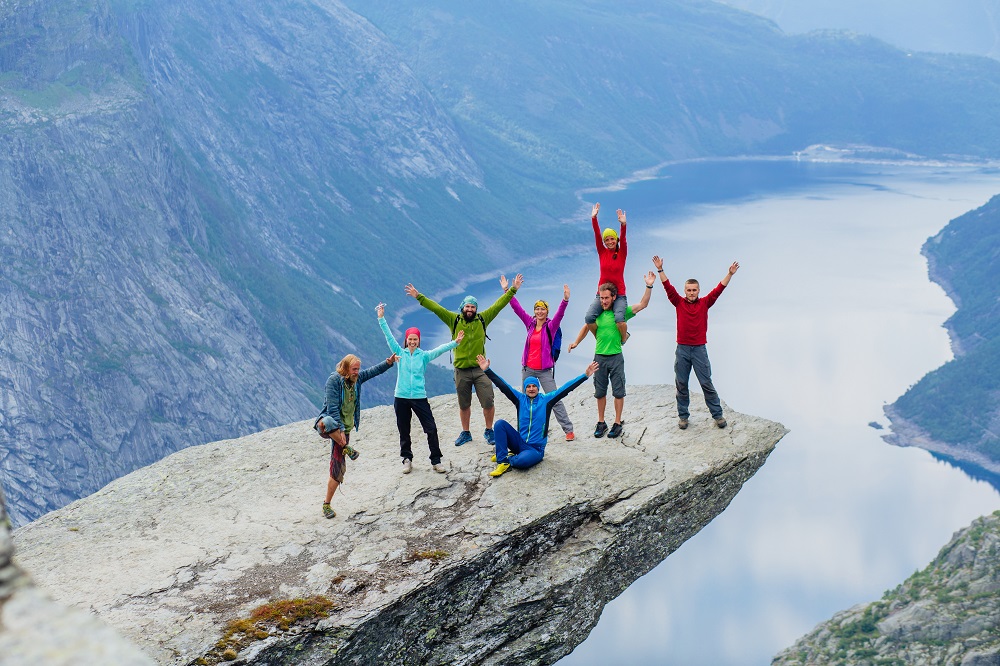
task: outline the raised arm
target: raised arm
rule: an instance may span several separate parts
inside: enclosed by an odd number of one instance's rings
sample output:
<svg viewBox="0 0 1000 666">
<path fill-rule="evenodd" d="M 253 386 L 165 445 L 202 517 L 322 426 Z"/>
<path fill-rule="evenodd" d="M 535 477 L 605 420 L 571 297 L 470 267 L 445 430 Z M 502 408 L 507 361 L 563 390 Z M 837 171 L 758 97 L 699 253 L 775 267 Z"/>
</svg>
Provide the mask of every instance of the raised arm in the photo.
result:
<svg viewBox="0 0 1000 666">
<path fill-rule="evenodd" d="M 724 287 L 728 285 L 732 276 L 734 276 L 739 268 L 739 262 L 733 262 L 729 268 L 728 272 L 721 281 Z"/>
<path fill-rule="evenodd" d="M 658 274 L 669 301 L 676 306 L 682 299 L 680 295 L 669 281 L 662 267 L 663 265 L 663 260 L 658 256 L 654 255 L 653 260 L 654 265 L 657 269 Z"/>
<path fill-rule="evenodd" d="M 526 312 L 515 297 L 512 297 L 510 301 L 511 308 L 526 326 L 530 326 L 534 318 Z M 506 292 L 509 286 L 507 278 L 502 274 L 500 277 L 500 282 L 502 289 Z"/>
<path fill-rule="evenodd" d="M 570 296 L 570 291 L 568 285 L 564 285 L 563 294 L 563 298 L 558 307 L 555 315 L 550 322 L 553 329 L 557 329 L 560 325 L 561 321 L 565 314 L 566 309 L 568 305 Z"/>
<path fill-rule="evenodd" d="M 620 225 L 619 243 L 622 251 L 627 253 L 626 234 L 626 212 L 618 208 L 617 214 Z"/>
<path fill-rule="evenodd" d="M 359 385 L 387 371 L 394 363 L 396 359 L 396 355 L 394 354 L 381 363 L 363 370 L 359 373 L 357 383 Z"/>
<path fill-rule="evenodd" d="M 481 314 L 485 323 L 489 324 L 512 299 L 523 282 L 523 275 L 517 274 L 510 288 L 508 288 L 502 296 L 484 311 Z"/>
<path fill-rule="evenodd" d="M 390 330 L 387 323 L 384 318 L 384 310 L 379 313 L 378 322 L 391 352 L 395 355 L 400 355 L 403 353 L 403 349 L 395 339 Z M 382 310 L 381 304 L 378 310 Z"/>
<path fill-rule="evenodd" d="M 594 204 L 592 211 L 592 223 L 597 249 L 599 253 L 604 248 L 602 235 L 598 221 L 598 215 L 600 207 L 600 202 Z"/>
<path fill-rule="evenodd" d="M 654 273 L 651 271 L 644 276 L 645 286 L 644 293 L 639 303 L 631 307 L 633 315 L 637 314 L 648 306 L 653 285 L 656 279 Z"/>
<path fill-rule="evenodd" d="M 406 294 L 416 299 L 424 307 L 432 312 L 443 322 L 450 327 L 456 317 L 459 313 L 450 311 L 445 308 L 431 299 L 421 294 L 411 282 L 404 287 Z"/>
<path fill-rule="evenodd" d="M 504 380 L 491 369 L 489 360 L 482 355 L 477 355 L 477 361 L 480 368 L 484 371 L 486 375 L 509 400 L 517 407 L 520 405 L 520 394 L 516 391 Z"/>
</svg>

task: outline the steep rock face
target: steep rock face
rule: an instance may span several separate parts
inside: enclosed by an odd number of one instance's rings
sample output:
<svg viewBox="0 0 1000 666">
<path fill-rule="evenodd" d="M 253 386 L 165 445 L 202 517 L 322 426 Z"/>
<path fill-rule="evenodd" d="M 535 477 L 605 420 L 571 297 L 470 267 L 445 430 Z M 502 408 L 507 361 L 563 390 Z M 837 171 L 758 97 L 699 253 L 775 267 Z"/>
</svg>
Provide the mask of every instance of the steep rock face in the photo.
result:
<svg viewBox="0 0 1000 666">
<path fill-rule="evenodd" d="M 432 473 L 416 439 L 414 473 L 401 475 L 397 435 L 389 406 L 367 409 L 352 443 L 361 451 L 333 502 L 338 517 L 328 521 L 320 514 L 329 450 L 305 421 L 230 441 L 189 448 L 116 481 L 97 493 L 16 531 L 19 562 L 62 602 L 87 606 L 163 664 L 216 663 L 229 648 L 248 664 L 403 663 L 513 664 L 554 662 L 586 637 L 606 603 L 715 517 L 761 465 L 785 431 L 779 424 L 729 411 L 731 428 L 717 430 L 703 406 L 695 409 L 689 431 L 676 430 L 671 387 L 634 387 L 627 398 L 623 439 L 551 441 L 541 464 L 527 471 L 512 470 L 496 480 L 489 477 L 491 450 L 479 441 L 445 451 L 446 475 Z M 261 605 L 319 595 L 333 602 L 324 620 L 315 614 L 280 628 L 280 620 L 261 623 L 225 639 L 225 625 L 251 616 Z M 432 399 L 443 441 L 453 436 L 454 396 Z M 593 399 L 577 392 L 566 401 L 572 418 L 587 421 L 593 416 Z M 498 402 L 498 417 L 512 418 L 512 407 Z"/>
<path fill-rule="evenodd" d="M 859 666 L 894 664 L 957 666 L 985 666 L 1000 662 L 1000 635 L 996 632 L 1000 622 L 1000 511 L 977 519 L 968 527 L 959 531 L 930 564 L 877 602 L 857 606 L 837 614 L 778 655 L 772 663 L 783 665 L 855 664 Z"/>
<path fill-rule="evenodd" d="M 481 176 L 444 116 L 371 27 L 340 5 L 288 2 L 249 7 L 242 3 L 109 3 L 98 0 L 0 3 L 0 30 L 12 38 L 0 45 L 0 244 L 0 473 L 15 524 L 25 522 L 183 446 L 239 435 L 313 414 L 326 373 L 344 353 L 385 347 L 353 292 L 356 285 L 401 299 L 402 278 L 375 266 L 368 253 L 347 252 L 334 239 L 348 232 L 357 248 L 387 244 L 386 256 L 413 250 L 415 271 L 453 249 L 452 240 L 431 244 L 432 229 L 413 222 L 421 204 L 430 219 L 437 204 L 481 188 Z M 444 271 L 437 267 L 426 276 L 428 289 L 445 282 Z M 371 395 L 384 400 L 390 393 L 390 382 L 374 382 Z"/>
<path fill-rule="evenodd" d="M 0 663 L 4 666 L 71 666 L 75 664 L 114 664 L 122 666 L 151 666 L 154 662 L 134 645 L 126 641 L 104 624 L 87 612 L 58 605 L 34 585 L 30 578 L 13 561 L 13 543 L 3 493 L 0 489 Z"/>
</svg>

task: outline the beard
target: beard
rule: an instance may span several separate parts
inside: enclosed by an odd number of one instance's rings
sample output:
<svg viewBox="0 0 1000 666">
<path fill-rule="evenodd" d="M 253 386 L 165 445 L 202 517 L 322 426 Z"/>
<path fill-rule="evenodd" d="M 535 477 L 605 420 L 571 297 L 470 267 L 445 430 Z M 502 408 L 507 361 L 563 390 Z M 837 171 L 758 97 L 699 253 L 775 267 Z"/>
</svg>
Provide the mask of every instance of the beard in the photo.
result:
<svg viewBox="0 0 1000 666">
<path fill-rule="evenodd" d="M 467 312 L 463 311 L 463 316 L 466 322 L 471 322 L 476 319 L 478 312 L 474 312 L 470 314 Z"/>
</svg>

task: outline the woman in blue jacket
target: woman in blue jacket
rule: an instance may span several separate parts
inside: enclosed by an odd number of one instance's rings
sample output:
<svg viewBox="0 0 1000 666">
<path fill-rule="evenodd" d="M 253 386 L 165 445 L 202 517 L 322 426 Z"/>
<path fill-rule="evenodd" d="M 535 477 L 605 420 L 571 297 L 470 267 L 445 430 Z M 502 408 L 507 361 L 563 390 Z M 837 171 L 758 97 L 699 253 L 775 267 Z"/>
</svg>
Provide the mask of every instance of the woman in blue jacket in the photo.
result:
<svg viewBox="0 0 1000 666">
<path fill-rule="evenodd" d="M 404 335 L 405 348 L 400 346 L 393 336 L 384 318 L 385 305 L 381 303 L 376 308 L 379 325 L 392 352 L 399 360 L 393 405 L 400 437 L 400 451 L 404 475 L 412 472 L 411 427 L 412 414 L 416 414 L 427 437 L 432 470 L 444 474 L 446 470 L 441 463 L 442 455 L 435 421 L 426 395 L 425 384 L 425 373 L 428 364 L 440 355 L 457 347 L 464 337 L 464 331 L 459 331 L 456 339 L 429 351 L 420 349 L 420 331 L 415 327 L 407 329 Z"/>
<path fill-rule="evenodd" d="M 584 373 L 551 393 L 541 393 L 538 378 L 527 377 L 523 383 L 523 393 L 517 391 L 490 369 L 490 361 L 480 354 L 477 358 L 479 366 L 503 394 L 514 404 L 517 411 L 517 429 L 503 419 L 497 421 L 495 426 L 496 450 L 494 459 L 498 465 L 489 475 L 497 478 L 511 468 L 528 469 L 542 460 L 547 441 L 548 420 L 554 405 L 594 374 L 599 367 L 596 361 L 590 364 Z"/>
</svg>

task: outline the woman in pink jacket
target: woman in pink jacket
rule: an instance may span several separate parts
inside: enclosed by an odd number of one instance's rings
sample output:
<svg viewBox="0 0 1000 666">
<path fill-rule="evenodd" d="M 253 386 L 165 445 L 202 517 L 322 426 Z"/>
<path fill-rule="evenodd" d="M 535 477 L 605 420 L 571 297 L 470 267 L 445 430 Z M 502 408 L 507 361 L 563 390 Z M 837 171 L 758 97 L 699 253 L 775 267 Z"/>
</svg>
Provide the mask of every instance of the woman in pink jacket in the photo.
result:
<svg viewBox="0 0 1000 666">
<path fill-rule="evenodd" d="M 552 348 L 570 297 L 569 285 L 564 285 L 563 298 L 554 317 L 549 319 L 549 306 L 546 301 L 540 300 L 535 302 L 533 315 L 527 313 L 515 297 L 510 300 L 511 307 L 526 326 L 527 335 L 522 358 L 522 382 L 529 377 L 537 377 L 544 393 L 555 391 L 558 387 L 554 377 L 554 361 Z M 553 408 L 557 421 L 564 431 L 567 441 L 573 441 L 575 437 L 572 423 L 564 405 L 559 401 Z M 505 276 L 501 276 L 500 283 L 505 291 L 508 285 Z"/>
</svg>

